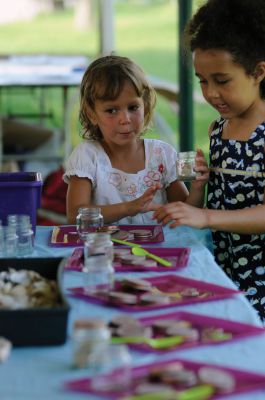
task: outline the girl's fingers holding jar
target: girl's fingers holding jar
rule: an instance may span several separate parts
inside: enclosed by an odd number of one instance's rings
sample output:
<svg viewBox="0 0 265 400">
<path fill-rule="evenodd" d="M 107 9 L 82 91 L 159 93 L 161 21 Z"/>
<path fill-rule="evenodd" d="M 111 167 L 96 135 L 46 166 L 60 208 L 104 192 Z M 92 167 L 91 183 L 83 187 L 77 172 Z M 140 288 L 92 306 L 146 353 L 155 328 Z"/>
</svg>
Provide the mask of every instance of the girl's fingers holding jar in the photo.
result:
<svg viewBox="0 0 265 400">
<path fill-rule="evenodd" d="M 206 170 L 205 172 L 199 171 L 196 177 L 196 181 L 208 181 L 209 179 L 209 174 Z"/>
<path fill-rule="evenodd" d="M 196 164 L 195 168 L 194 169 L 197 174 L 196 180 L 199 177 L 207 177 L 208 180 L 209 174 L 209 169 L 207 164 Z"/>
<path fill-rule="evenodd" d="M 201 158 L 205 160 L 205 156 L 203 151 L 201 150 L 203 149 L 198 148 L 196 151 L 196 158 Z"/>
<path fill-rule="evenodd" d="M 195 162 L 199 164 L 206 165 L 208 165 L 207 161 L 203 152 L 201 149 L 198 149 L 196 153 Z"/>
<path fill-rule="evenodd" d="M 208 164 L 206 159 L 201 157 L 196 157 L 195 163 L 196 167 L 207 167 L 208 169 Z"/>
</svg>

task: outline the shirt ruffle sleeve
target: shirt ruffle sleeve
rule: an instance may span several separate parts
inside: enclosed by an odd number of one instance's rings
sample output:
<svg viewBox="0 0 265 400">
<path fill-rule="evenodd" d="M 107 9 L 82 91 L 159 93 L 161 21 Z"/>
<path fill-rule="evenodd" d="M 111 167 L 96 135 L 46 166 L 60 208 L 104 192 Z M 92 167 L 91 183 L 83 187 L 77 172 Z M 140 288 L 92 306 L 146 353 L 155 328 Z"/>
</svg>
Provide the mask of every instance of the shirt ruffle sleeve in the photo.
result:
<svg viewBox="0 0 265 400">
<path fill-rule="evenodd" d="M 84 141 L 78 144 L 74 149 L 65 164 L 65 172 L 63 176 L 63 180 L 68 184 L 70 176 L 76 176 L 82 178 L 87 178 L 91 180 L 93 189 L 95 187 L 96 183 L 97 156 L 97 149 L 92 143 Z"/>
<path fill-rule="evenodd" d="M 166 188 L 173 182 L 178 179 L 177 178 L 176 164 L 177 158 L 177 152 L 172 145 L 169 144 L 161 141 L 161 146 L 163 150 L 163 161 L 165 165 L 164 177 L 165 183 L 165 188 Z"/>
</svg>

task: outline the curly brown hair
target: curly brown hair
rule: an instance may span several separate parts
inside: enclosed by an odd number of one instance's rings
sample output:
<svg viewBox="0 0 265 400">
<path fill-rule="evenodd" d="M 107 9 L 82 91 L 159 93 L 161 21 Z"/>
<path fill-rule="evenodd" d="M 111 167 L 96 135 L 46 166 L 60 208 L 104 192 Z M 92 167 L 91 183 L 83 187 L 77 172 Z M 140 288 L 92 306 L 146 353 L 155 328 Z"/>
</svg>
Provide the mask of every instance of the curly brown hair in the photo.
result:
<svg viewBox="0 0 265 400">
<path fill-rule="evenodd" d="M 98 140 L 102 140 L 103 136 L 98 126 L 93 125 L 89 117 L 89 111 L 94 111 L 95 103 L 96 100 L 115 100 L 120 94 L 124 86 L 125 82 L 131 82 L 136 90 L 137 95 L 143 99 L 144 105 L 144 122 L 143 133 L 149 128 L 156 102 L 156 95 L 155 91 L 148 81 L 143 71 L 138 65 L 128 58 L 116 55 L 109 55 L 94 60 L 88 67 L 82 79 L 80 90 L 80 107 L 79 118 L 83 131 L 83 137 Z"/>
<path fill-rule="evenodd" d="M 192 51 L 198 48 L 203 50 L 214 49 L 218 49 L 228 52 L 232 55 L 234 62 L 242 66 L 249 75 L 253 74 L 258 63 L 265 60 L 265 0 L 208 0 L 205 4 L 201 6 L 186 26 L 184 34 L 184 46 Z M 263 80 L 260 85 L 260 93 L 262 98 L 265 98 L 265 81 Z"/>
</svg>

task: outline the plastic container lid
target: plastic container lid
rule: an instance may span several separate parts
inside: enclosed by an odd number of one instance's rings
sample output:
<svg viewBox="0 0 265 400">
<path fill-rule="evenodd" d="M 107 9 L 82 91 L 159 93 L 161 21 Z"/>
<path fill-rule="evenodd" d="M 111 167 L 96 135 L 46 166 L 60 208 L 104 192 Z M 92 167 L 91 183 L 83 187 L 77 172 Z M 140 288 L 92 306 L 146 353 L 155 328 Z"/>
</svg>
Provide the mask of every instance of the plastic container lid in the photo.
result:
<svg viewBox="0 0 265 400">
<path fill-rule="evenodd" d="M 19 182 L 42 182 L 42 180 L 41 173 L 37 172 L 17 172 L 9 173 L 1 172 L 0 175 L 0 183 L 7 182 L 5 183 L 10 183 L 14 182 L 18 183 Z"/>
</svg>

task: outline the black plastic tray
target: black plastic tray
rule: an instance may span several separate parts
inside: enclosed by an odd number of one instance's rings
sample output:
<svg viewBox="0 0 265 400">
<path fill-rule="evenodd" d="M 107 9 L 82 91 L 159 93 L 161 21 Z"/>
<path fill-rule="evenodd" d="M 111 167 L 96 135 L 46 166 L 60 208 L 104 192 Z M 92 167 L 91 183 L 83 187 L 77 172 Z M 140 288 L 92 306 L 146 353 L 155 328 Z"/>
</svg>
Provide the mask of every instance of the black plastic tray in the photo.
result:
<svg viewBox="0 0 265 400">
<path fill-rule="evenodd" d="M 55 345 L 63 344 L 66 340 L 68 315 L 70 308 L 68 303 L 61 290 L 61 267 L 59 268 L 62 258 L 32 258 L 28 259 L 16 258 L 4 258 L 0 260 L 0 272 L 9 268 L 13 268 L 17 270 L 23 269 L 34 270 L 44 277 L 50 279 L 57 280 L 61 296 L 61 305 L 53 308 L 35 308 L 14 310 L 0 309 L 0 335 L 10 340 L 14 346 L 32 346 Z"/>
</svg>

